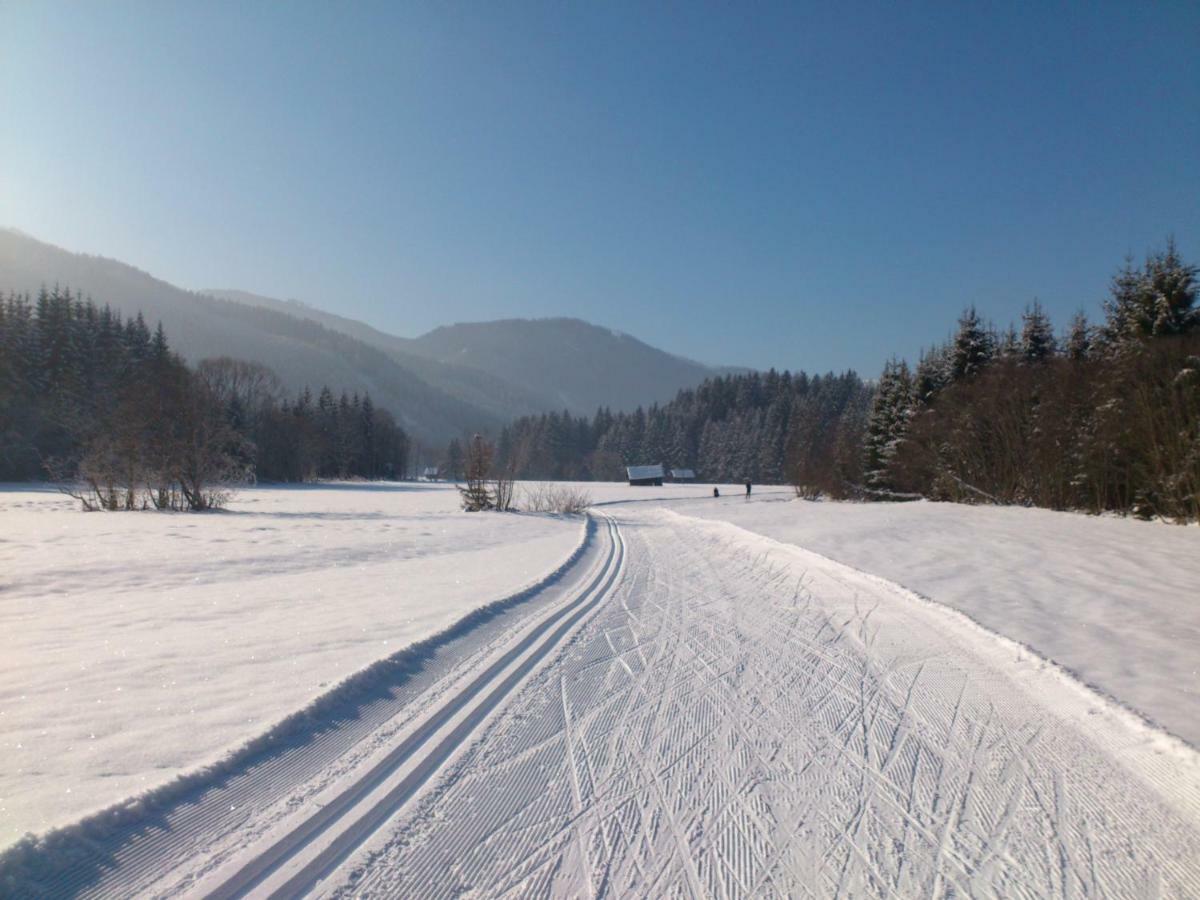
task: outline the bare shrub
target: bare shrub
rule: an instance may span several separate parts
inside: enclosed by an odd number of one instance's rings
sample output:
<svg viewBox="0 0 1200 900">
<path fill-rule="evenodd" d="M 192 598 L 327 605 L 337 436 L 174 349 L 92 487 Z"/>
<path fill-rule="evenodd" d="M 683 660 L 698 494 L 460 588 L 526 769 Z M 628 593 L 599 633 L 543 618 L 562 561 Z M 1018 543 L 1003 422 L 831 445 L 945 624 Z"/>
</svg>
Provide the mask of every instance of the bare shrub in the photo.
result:
<svg viewBox="0 0 1200 900">
<path fill-rule="evenodd" d="M 216 395 L 203 380 L 189 372 L 183 365 L 167 359 L 156 369 L 155 379 L 131 383 L 122 390 L 112 416 L 105 420 L 84 443 L 77 458 L 47 462 L 46 469 L 62 491 L 78 500 L 85 511 L 143 510 L 147 509 L 200 511 L 223 508 L 232 497 L 234 486 L 246 482 L 251 474 L 243 438 L 228 423 Z"/>
<path fill-rule="evenodd" d="M 167 436 L 166 455 L 168 466 L 159 484 L 176 486 L 187 509 L 197 511 L 223 508 L 233 496 L 233 485 L 245 483 L 249 479 L 250 468 L 241 447 L 243 439 L 229 424 L 217 396 L 204 382 L 184 372 L 175 397 L 175 417 Z"/>
<path fill-rule="evenodd" d="M 551 511 L 550 493 L 552 485 L 546 482 L 537 482 L 522 485 L 522 509 L 531 512 L 547 512 Z"/>
<path fill-rule="evenodd" d="M 492 500 L 496 511 L 510 511 L 513 507 L 515 488 L 513 470 L 513 466 L 509 464 L 501 467 L 497 472 L 492 491 Z"/>
<path fill-rule="evenodd" d="M 522 506 L 527 511 L 570 515 L 582 513 L 592 504 L 591 494 L 585 489 L 574 485 L 540 482 L 522 486 Z"/>
</svg>

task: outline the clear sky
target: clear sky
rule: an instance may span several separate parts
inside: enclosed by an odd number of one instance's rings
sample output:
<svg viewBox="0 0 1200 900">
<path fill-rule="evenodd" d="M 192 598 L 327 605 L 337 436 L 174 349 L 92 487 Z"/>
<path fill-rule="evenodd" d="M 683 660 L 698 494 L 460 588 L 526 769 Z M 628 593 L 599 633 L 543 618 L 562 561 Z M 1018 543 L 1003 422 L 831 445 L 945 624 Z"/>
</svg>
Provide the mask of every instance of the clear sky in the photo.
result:
<svg viewBox="0 0 1200 900">
<path fill-rule="evenodd" d="M 822 370 L 852 367 L 872 376 L 891 353 L 909 356 L 946 333 L 965 304 L 1005 324 L 1038 296 L 1061 323 L 1077 307 L 1097 312 L 1111 274 L 1129 252 L 1139 257 L 1173 234 L 1186 257 L 1200 261 L 1200 3 L 733 4 L 491 3 L 47 2 L 0 0 L 0 222 L 74 250 L 120 258 L 184 287 L 233 287 L 305 301 L 409 336 L 449 322 L 520 316 L 576 315 L 703 361 Z"/>
</svg>

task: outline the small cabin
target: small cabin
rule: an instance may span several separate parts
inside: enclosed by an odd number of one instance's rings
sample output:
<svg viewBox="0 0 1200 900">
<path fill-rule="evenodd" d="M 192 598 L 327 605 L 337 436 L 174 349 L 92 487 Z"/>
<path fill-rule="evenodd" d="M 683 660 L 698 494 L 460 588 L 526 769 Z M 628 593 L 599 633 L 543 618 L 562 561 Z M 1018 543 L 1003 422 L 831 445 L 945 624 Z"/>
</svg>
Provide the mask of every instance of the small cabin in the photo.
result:
<svg viewBox="0 0 1200 900">
<path fill-rule="evenodd" d="M 627 466 L 628 483 L 632 486 L 662 486 L 664 479 L 664 467 L 660 464 L 657 465 Z"/>
<path fill-rule="evenodd" d="M 429 481 L 435 481 L 439 480 L 440 474 L 439 468 L 435 466 L 426 466 L 422 472 L 422 479 Z"/>
<path fill-rule="evenodd" d="M 670 480 L 675 483 L 682 483 L 693 482 L 697 479 L 694 469 L 682 468 L 679 469 L 672 469 L 670 472 Z"/>
</svg>

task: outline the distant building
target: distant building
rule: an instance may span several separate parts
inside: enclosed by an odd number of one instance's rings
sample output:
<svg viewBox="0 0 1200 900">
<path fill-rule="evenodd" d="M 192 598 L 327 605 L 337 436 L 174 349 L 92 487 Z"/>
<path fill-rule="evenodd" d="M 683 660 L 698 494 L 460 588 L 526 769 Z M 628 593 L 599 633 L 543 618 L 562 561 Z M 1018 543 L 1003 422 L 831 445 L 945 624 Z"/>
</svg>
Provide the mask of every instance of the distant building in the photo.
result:
<svg viewBox="0 0 1200 900">
<path fill-rule="evenodd" d="M 694 470 L 685 468 L 670 470 L 670 480 L 673 482 L 688 482 L 695 481 L 696 475 Z"/>
<path fill-rule="evenodd" d="M 627 466 L 628 484 L 638 486 L 662 486 L 664 479 L 664 467 L 660 464 L 655 465 Z"/>
<path fill-rule="evenodd" d="M 428 466 L 423 469 L 422 478 L 429 481 L 434 481 L 439 480 L 440 474 L 439 468 L 435 466 Z"/>
</svg>

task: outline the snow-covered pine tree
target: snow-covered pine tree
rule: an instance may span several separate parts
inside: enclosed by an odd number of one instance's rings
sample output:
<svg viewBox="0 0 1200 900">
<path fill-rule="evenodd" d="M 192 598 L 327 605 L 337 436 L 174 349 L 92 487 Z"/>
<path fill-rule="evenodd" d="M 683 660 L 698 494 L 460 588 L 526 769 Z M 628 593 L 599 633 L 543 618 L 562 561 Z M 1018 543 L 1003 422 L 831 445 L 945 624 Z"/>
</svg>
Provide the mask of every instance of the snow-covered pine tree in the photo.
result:
<svg viewBox="0 0 1200 900">
<path fill-rule="evenodd" d="M 891 467 L 900 444 L 906 434 L 914 403 L 913 381 L 907 363 L 893 358 L 884 366 L 867 421 L 864 445 L 863 471 L 867 487 L 877 491 L 888 491 L 893 488 Z"/>
<path fill-rule="evenodd" d="M 926 406 L 932 403 L 936 396 L 951 383 L 950 352 L 948 346 L 943 344 L 934 347 L 928 351 L 923 351 L 917 365 L 914 377 L 914 401 Z"/>
<path fill-rule="evenodd" d="M 1077 362 L 1087 358 L 1090 354 L 1092 343 L 1092 330 L 1083 311 L 1078 311 L 1072 319 L 1064 343 L 1065 353 L 1068 359 Z"/>
<path fill-rule="evenodd" d="M 1117 349 L 1147 337 L 1182 333 L 1200 325 L 1200 311 L 1195 309 L 1197 267 L 1183 263 L 1172 238 L 1164 251 L 1149 254 L 1142 268 L 1134 268 L 1130 260 L 1113 279 L 1109 298 L 1105 305 L 1107 321 L 1103 330 L 1106 343 Z"/>
<path fill-rule="evenodd" d="M 1051 321 L 1043 309 L 1039 301 L 1035 300 L 1031 306 L 1026 308 L 1022 316 L 1021 355 L 1025 362 L 1034 363 L 1043 361 L 1053 356 L 1056 352 L 1057 348 Z"/>
<path fill-rule="evenodd" d="M 984 369 L 995 354 L 994 340 L 988 329 L 980 318 L 974 306 L 969 306 L 958 320 L 958 330 L 953 340 L 950 357 L 950 372 L 954 381 L 972 378 Z"/>
</svg>

